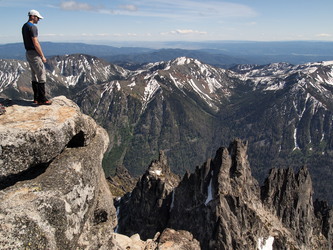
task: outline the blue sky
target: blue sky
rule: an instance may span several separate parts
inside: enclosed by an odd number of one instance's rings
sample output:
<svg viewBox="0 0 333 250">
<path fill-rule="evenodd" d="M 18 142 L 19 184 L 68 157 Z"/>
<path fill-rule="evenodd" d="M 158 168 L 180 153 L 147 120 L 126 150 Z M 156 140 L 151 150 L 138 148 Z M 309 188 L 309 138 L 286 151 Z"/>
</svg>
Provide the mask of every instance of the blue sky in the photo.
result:
<svg viewBox="0 0 333 250">
<path fill-rule="evenodd" d="M 98 0 L 91 1 L 81 0 L 69 1 L 65 0 L 0 0 L 3 24 L 0 34 L 0 43 L 2 44 L 22 41 L 21 34 L 21 27 L 27 20 L 27 12 L 31 9 L 37 9 L 45 18 L 38 23 L 40 41 L 67 42 L 80 42 L 104 44 L 112 44 L 112 42 L 145 41 L 199 41 L 222 40 L 281 41 L 308 40 L 333 41 L 333 17 L 332 13 L 333 7 L 333 0 L 322 0 L 318 1 L 308 0 L 232 0 L 228 1 L 208 0 Z"/>
</svg>

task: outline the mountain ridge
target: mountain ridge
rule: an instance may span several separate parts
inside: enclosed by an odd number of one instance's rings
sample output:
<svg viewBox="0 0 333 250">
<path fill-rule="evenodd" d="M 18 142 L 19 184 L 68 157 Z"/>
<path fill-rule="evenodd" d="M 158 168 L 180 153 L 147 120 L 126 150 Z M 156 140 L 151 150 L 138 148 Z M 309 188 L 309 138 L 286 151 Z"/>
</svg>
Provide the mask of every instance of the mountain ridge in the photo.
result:
<svg viewBox="0 0 333 250">
<path fill-rule="evenodd" d="M 181 57 L 172 61 L 148 64 L 138 70 L 130 71 L 107 63 L 95 57 L 75 55 L 52 58 L 48 67 L 48 83 L 51 97 L 62 93 L 76 101 L 83 112 L 90 115 L 108 131 L 111 143 L 104 160 L 104 166 L 107 176 L 111 175 L 116 166 L 125 165 L 133 175 L 140 175 L 151 160 L 157 157 L 159 150 L 165 150 L 172 168 L 177 174 L 199 164 L 212 155 L 214 149 L 236 137 L 245 138 L 250 144 L 249 157 L 253 163 L 254 175 L 261 183 L 268 172 L 268 167 L 297 167 L 307 164 L 313 177 L 316 195 L 322 198 L 331 197 L 330 172 L 332 150 L 333 146 L 332 139 L 332 62 L 320 62 L 302 65 L 278 64 L 243 66 L 243 70 L 227 70 L 205 64 L 196 59 Z M 0 77 L 3 88 L 1 94 L 5 98 L 31 98 L 31 89 L 29 85 L 29 69 L 23 64 L 12 64 L 12 74 L 8 63 L 6 67 L 0 69 Z M 107 67 L 107 74 L 101 74 L 101 67 Z M 6 64 L 7 60 L 1 60 L 1 66 Z M 62 65 L 58 71 L 53 68 Z M 75 79 L 68 85 L 68 79 Z"/>
</svg>

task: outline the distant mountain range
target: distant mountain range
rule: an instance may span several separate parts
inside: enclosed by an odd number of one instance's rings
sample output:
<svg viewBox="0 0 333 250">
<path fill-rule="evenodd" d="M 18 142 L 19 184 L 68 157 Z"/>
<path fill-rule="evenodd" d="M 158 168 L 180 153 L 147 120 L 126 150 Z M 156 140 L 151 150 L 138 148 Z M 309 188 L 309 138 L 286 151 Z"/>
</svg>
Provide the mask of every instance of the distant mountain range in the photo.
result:
<svg viewBox="0 0 333 250">
<path fill-rule="evenodd" d="M 104 167 L 107 175 L 111 175 L 117 165 L 125 165 L 131 173 L 137 176 L 142 174 L 152 159 L 156 159 L 160 149 L 165 151 L 173 171 L 179 174 L 194 166 L 199 165 L 212 155 L 217 148 L 228 143 L 237 137 L 250 141 L 249 160 L 255 177 L 261 182 L 271 167 L 289 167 L 298 168 L 306 164 L 313 177 L 315 196 L 333 202 L 332 178 L 333 152 L 333 62 L 328 61 L 295 65 L 287 63 L 274 63 L 266 65 L 243 64 L 235 66 L 230 70 L 219 68 L 189 57 L 180 57 L 173 60 L 147 64 L 136 70 L 128 70 L 92 56 L 77 54 L 49 58 L 47 66 L 47 86 L 51 96 L 64 95 L 76 101 L 83 112 L 91 116 L 108 131 L 110 138 L 110 146 L 104 160 Z M 31 99 L 30 72 L 27 62 L 16 60 L 0 59 L 0 97 Z"/>
<path fill-rule="evenodd" d="M 167 48 L 159 49 L 152 49 L 149 47 L 153 43 L 147 43 L 147 48 L 143 47 L 118 47 L 103 45 L 95 45 L 80 43 L 61 43 L 43 42 L 42 46 L 45 54 L 49 57 L 68 54 L 85 54 L 95 56 L 129 69 L 138 69 L 142 64 L 164 61 L 168 61 L 182 56 L 194 58 L 211 65 L 226 68 L 239 64 L 267 64 L 275 62 L 285 62 L 293 64 L 301 64 L 311 62 L 333 60 L 333 42 L 306 42 L 302 41 L 288 42 L 244 42 L 236 41 L 230 42 L 222 41 L 220 42 L 172 42 L 164 44 Z M 14 59 L 25 60 L 25 52 L 22 43 L 7 44 L 0 45 L 0 58 L 5 59 Z"/>
</svg>

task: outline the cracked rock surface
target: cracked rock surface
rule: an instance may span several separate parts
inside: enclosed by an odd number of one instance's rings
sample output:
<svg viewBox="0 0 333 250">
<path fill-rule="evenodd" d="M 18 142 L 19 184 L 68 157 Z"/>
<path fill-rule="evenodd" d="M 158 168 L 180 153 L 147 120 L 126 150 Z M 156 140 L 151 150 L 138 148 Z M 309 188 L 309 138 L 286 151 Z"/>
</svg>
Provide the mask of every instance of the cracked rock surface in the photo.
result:
<svg viewBox="0 0 333 250">
<path fill-rule="evenodd" d="M 0 168 L 2 183 L 0 194 L 0 246 L 6 249 L 58 249 L 97 248 L 103 246 L 108 246 L 112 237 L 113 229 L 116 225 L 116 213 L 113 203 L 113 198 L 108 186 L 101 164 L 103 155 L 109 143 L 108 134 L 89 117 L 82 114 L 74 103 L 64 97 L 56 97 L 51 106 L 33 106 L 24 102 L 15 103 L 7 108 L 6 114 L 0 117 L 0 137 L 1 153 Z"/>
</svg>

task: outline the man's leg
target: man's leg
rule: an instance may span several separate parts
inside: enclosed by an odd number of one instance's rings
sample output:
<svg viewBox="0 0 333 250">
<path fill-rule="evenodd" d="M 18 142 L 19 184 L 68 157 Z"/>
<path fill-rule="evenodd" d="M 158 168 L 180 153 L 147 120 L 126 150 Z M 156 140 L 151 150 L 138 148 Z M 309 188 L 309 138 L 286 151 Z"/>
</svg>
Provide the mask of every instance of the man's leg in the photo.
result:
<svg viewBox="0 0 333 250">
<path fill-rule="evenodd" d="M 39 98 L 38 93 L 38 82 L 34 81 L 32 81 L 32 87 L 34 94 L 34 103 L 37 103 Z"/>
<path fill-rule="evenodd" d="M 46 103 L 44 102 L 48 101 L 46 97 L 45 96 L 45 83 L 37 83 L 37 87 L 38 99 L 37 99 L 39 104 Z"/>
<path fill-rule="evenodd" d="M 36 100 L 38 104 L 51 104 L 52 102 L 47 100 L 46 95 L 45 97 L 46 92 L 45 91 L 46 73 L 44 64 L 41 59 L 37 52 L 34 51 L 32 52 L 33 56 L 31 56 L 31 64 L 32 72 L 34 72 L 38 83 L 34 86 L 36 86 L 37 93 L 36 96 Z"/>
<path fill-rule="evenodd" d="M 28 52 L 26 54 L 26 58 L 29 64 L 31 71 L 31 80 L 32 86 L 34 97 L 34 103 L 37 103 L 38 97 L 38 88 L 37 83 L 38 85 L 38 78 L 37 80 L 36 75 L 34 63 L 34 55 L 32 53 Z"/>
</svg>

